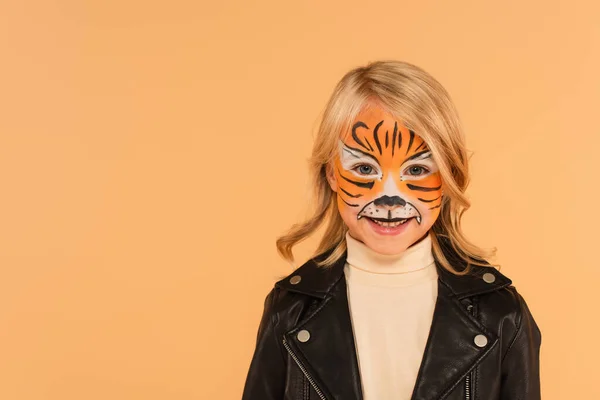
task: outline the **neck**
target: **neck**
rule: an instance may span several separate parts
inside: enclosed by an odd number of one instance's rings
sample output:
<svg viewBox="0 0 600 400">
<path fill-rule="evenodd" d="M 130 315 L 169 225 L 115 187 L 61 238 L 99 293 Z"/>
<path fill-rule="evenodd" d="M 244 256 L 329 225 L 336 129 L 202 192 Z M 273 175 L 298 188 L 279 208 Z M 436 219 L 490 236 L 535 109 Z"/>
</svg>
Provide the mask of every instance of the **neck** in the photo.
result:
<svg viewBox="0 0 600 400">
<path fill-rule="evenodd" d="M 347 263 L 351 266 L 355 268 L 373 273 L 395 274 L 416 271 L 428 267 L 435 261 L 432 253 L 431 238 L 429 234 L 426 235 L 403 252 L 396 254 L 389 255 L 376 252 L 360 241 L 351 236 L 349 232 L 346 233 L 347 253 Z"/>
</svg>

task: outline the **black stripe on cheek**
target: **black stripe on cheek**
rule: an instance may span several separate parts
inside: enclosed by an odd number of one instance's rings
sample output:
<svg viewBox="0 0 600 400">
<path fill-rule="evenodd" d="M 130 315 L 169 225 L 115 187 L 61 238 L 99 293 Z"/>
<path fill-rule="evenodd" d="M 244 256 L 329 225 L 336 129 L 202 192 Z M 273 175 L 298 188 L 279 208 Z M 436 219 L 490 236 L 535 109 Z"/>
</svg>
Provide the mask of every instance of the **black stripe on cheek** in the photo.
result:
<svg viewBox="0 0 600 400">
<path fill-rule="evenodd" d="M 424 202 L 428 203 L 433 202 L 441 198 L 441 196 L 438 197 L 434 199 L 430 200 L 419 198 L 417 199 L 419 200 L 423 202 Z"/>
<path fill-rule="evenodd" d="M 405 154 L 407 154 L 410 150 L 414 140 L 415 133 L 411 130 L 409 130 L 410 136 L 408 147 Z"/>
<path fill-rule="evenodd" d="M 357 204 L 353 204 L 349 203 L 340 196 L 339 198 L 347 204 L 348 206 L 353 207 L 358 207 L 358 205 Z"/>
<path fill-rule="evenodd" d="M 359 128 L 364 128 L 369 129 L 368 126 L 364 123 L 360 121 L 356 123 L 355 123 L 352 129 L 352 136 L 355 141 L 360 145 L 366 149 L 368 149 L 360 139 L 356 133 L 356 130 Z M 371 150 L 372 152 L 372 147 Z"/>
<path fill-rule="evenodd" d="M 351 180 L 342 175 L 338 168 L 338 172 L 341 177 L 348 182 L 353 184 L 359 187 L 371 189 L 373 187 L 374 183 L 375 182 L 359 182 Z"/>
<path fill-rule="evenodd" d="M 350 197 L 355 198 L 362 197 L 362 194 L 360 194 L 354 195 L 348 192 L 342 188 L 340 186 L 341 191 L 343 192 Z"/>
<path fill-rule="evenodd" d="M 441 205 L 440 203 L 439 205 L 429 208 L 429 210 L 432 210 L 440 207 Z"/>
<path fill-rule="evenodd" d="M 378 148 L 380 155 L 382 154 L 382 150 L 381 145 L 379 141 L 378 135 L 378 131 L 380 127 L 383 123 L 384 122 L 383 120 L 377 124 L 374 129 L 373 134 L 377 148 Z"/>
<path fill-rule="evenodd" d="M 407 184 L 407 187 L 412 190 L 425 191 L 425 192 L 436 191 L 440 189 L 441 189 L 441 185 L 437 187 L 426 187 L 418 186 L 410 184 Z"/>
</svg>

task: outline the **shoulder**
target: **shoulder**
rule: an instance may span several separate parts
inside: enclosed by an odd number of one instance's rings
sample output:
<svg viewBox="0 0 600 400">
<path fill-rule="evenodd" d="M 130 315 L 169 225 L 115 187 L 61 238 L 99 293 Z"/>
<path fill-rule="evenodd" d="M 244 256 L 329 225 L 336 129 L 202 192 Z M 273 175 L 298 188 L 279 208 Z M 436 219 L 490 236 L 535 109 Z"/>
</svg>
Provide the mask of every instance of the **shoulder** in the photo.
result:
<svg viewBox="0 0 600 400">
<path fill-rule="evenodd" d="M 315 291 L 315 286 L 318 286 L 319 281 L 322 276 L 326 275 L 326 271 L 315 264 L 314 259 L 310 259 L 303 264 L 292 271 L 284 275 L 280 275 L 276 280 L 267 295 L 265 301 L 265 305 L 269 304 L 275 309 L 280 308 L 285 304 L 289 303 L 289 299 L 305 298 L 300 294 L 310 294 Z"/>
<path fill-rule="evenodd" d="M 473 265 L 471 272 L 467 275 L 459 277 L 463 282 L 460 288 L 470 297 L 475 296 L 478 298 L 478 302 L 491 308 L 499 312 L 512 313 L 518 313 L 521 308 L 522 297 L 511 278 L 497 269 L 491 266 L 485 266 Z"/>
<path fill-rule="evenodd" d="M 309 259 L 293 271 L 275 282 L 275 288 L 280 290 L 286 292 L 308 296 L 323 299 L 344 276 L 343 270 L 345 263 L 345 257 L 340 258 L 330 266 L 326 267 L 317 265 L 317 262 L 327 257 L 327 253 Z"/>
<path fill-rule="evenodd" d="M 345 262 L 344 258 L 340 259 L 332 267 L 322 267 L 317 265 L 317 261 L 326 254 L 311 258 L 295 269 L 284 276 L 280 276 L 267 294 L 264 302 L 265 308 L 264 312 L 272 318 L 275 325 L 285 327 L 300 319 L 304 313 L 320 301 L 326 298 L 328 294 L 340 280 L 343 276 L 343 266 Z"/>
<path fill-rule="evenodd" d="M 532 337 L 541 337 L 541 333 L 524 296 L 517 288 L 510 278 L 493 267 L 477 267 L 481 268 L 483 273 L 488 272 L 498 276 L 504 277 L 510 281 L 510 283 L 495 290 L 477 295 L 475 300 L 479 319 L 488 326 L 495 326 L 497 331 L 504 338 L 502 346 L 505 351 L 511 346 L 518 334 L 523 331 Z"/>
<path fill-rule="evenodd" d="M 483 318 L 496 321 L 501 324 L 506 323 L 517 326 L 526 310 L 526 303 L 510 277 L 491 265 L 484 266 L 476 265 L 471 265 L 470 272 L 464 275 L 458 275 L 439 267 L 440 279 L 444 285 L 448 287 L 457 300 L 464 303 L 473 303 L 476 308 L 476 312 Z M 457 267 L 464 267 L 462 264 Z"/>
</svg>

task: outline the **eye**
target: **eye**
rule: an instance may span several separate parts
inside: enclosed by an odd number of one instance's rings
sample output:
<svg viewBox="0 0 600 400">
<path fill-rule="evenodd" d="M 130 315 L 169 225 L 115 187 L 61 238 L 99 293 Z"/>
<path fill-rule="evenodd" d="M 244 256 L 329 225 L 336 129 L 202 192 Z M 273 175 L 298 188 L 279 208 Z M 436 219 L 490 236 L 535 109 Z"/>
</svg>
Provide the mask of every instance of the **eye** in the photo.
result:
<svg viewBox="0 0 600 400">
<path fill-rule="evenodd" d="M 411 176 L 418 176 L 423 175 L 428 173 L 429 171 L 426 167 L 415 165 L 416 166 L 412 166 L 407 169 L 407 174 Z"/>
<path fill-rule="evenodd" d="M 352 169 L 354 170 L 358 170 L 357 172 L 362 175 L 370 175 L 374 173 L 373 167 L 369 165 L 366 164 L 362 164 Z"/>
</svg>

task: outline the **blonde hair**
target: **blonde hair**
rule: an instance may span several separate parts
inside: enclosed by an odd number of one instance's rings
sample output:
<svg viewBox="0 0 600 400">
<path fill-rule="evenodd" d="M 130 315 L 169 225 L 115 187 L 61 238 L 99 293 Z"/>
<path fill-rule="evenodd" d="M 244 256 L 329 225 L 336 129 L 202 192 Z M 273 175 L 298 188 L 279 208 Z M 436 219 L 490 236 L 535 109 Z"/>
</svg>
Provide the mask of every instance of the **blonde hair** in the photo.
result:
<svg viewBox="0 0 600 400">
<path fill-rule="evenodd" d="M 486 259 L 495 255 L 496 249 L 484 250 L 469 241 L 462 231 L 461 220 L 463 214 L 471 205 L 465 194 L 470 179 L 469 175 L 468 158 L 463 132 L 457 111 L 448 93 L 441 84 L 421 68 L 406 62 L 396 61 L 378 61 L 349 71 L 337 85 L 325 108 L 309 160 L 310 176 L 314 192 L 312 215 L 302 222 L 294 225 L 276 241 L 278 252 L 285 260 L 294 263 L 293 247 L 314 233 L 323 223 L 327 222 L 326 229 L 313 257 L 330 250 L 328 257 L 316 262 L 321 267 L 329 267 L 342 257 L 346 249 L 345 235 L 348 229 L 339 214 L 335 193 L 330 187 L 326 177 L 327 166 L 336 156 L 338 138 L 347 132 L 351 123 L 362 108 L 370 104 L 377 103 L 422 137 L 431 150 L 442 177 L 444 195 L 439 216 L 430 231 L 434 258 L 447 270 L 457 275 L 470 273 L 471 264 L 490 266 Z M 457 271 L 451 264 L 462 261 L 466 262 L 466 268 Z"/>
</svg>

